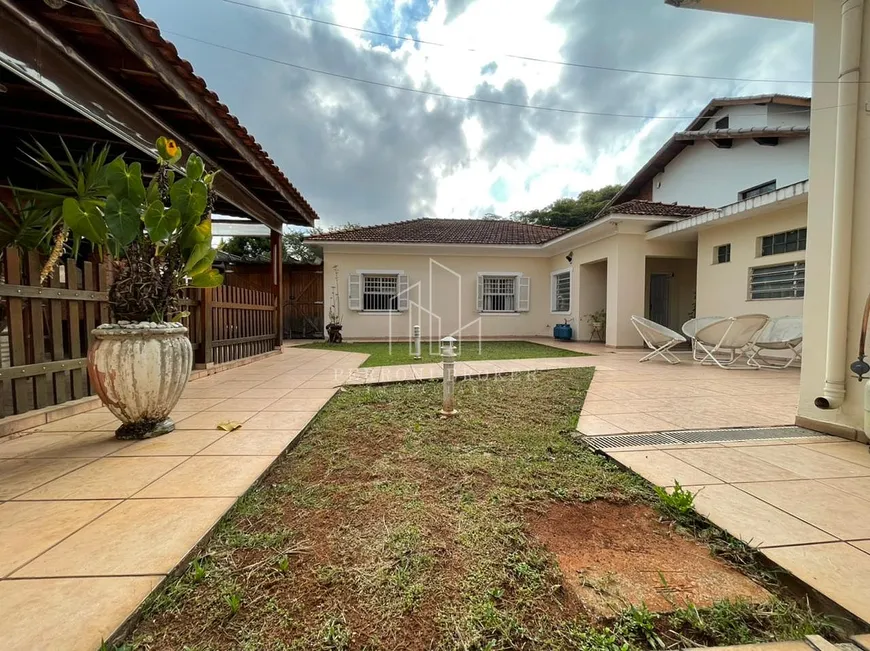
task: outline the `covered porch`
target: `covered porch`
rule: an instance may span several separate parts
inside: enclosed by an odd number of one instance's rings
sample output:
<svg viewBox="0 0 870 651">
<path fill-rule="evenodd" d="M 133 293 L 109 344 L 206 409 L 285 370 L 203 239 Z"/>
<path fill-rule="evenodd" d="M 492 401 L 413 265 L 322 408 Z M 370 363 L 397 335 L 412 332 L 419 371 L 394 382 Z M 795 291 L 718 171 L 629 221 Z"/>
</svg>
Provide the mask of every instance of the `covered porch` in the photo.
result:
<svg viewBox="0 0 870 651">
<path fill-rule="evenodd" d="M 37 142 L 64 161 L 64 145 L 76 159 L 92 147 L 110 146 L 110 158 L 123 153 L 129 162 L 141 162 L 146 173 L 153 171 L 154 141 L 161 135 L 174 138 L 185 151 L 199 154 L 209 169 L 218 170 L 212 235 L 251 234 L 270 238 L 273 251 L 269 286 L 255 289 L 231 287 L 187 291 L 183 300 L 197 368 L 207 370 L 280 350 L 283 338 L 282 284 L 282 230 L 285 225 L 314 225 L 317 214 L 262 149 L 152 23 L 140 15 L 134 2 L 89 1 L 81 5 L 65 3 L 55 10 L 50 3 L 1 0 L 0 5 L 0 178 L 16 187 L 39 188 L 45 179 L 26 164 L 25 145 Z M 61 404 L 76 412 L 96 407 L 85 369 L 91 329 L 109 320 L 108 293 L 110 264 L 84 252 L 76 259 L 69 257 L 43 288 L 38 277 L 42 263 L 37 253 L 10 248 L 3 254 L 2 321 L 0 348 L 0 435 L 16 432 L 50 418 L 45 409 Z M 12 202 L 12 194 L 0 189 L 0 202 Z"/>
</svg>

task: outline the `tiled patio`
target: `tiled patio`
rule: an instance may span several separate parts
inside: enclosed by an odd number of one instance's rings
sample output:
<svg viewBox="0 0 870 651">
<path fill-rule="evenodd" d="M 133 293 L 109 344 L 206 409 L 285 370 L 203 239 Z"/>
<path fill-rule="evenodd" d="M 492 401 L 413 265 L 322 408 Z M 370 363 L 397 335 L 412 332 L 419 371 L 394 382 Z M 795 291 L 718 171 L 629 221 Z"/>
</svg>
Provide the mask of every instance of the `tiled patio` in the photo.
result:
<svg viewBox="0 0 870 651">
<path fill-rule="evenodd" d="M 736 537 L 759 549 L 769 558 L 855 615 L 870 623 L 870 456 L 867 445 L 822 435 L 811 438 L 763 441 L 640 447 L 621 450 L 606 450 L 609 456 L 659 486 L 673 486 L 675 480 L 696 494 L 695 505 L 698 512 Z"/>
<path fill-rule="evenodd" d="M 365 359 L 365 355 L 289 348 L 284 354 L 191 382 L 174 413 L 179 430 L 160 438 L 139 442 L 115 441 L 112 433 L 118 422 L 103 408 L 40 426 L 35 431 L 0 444 L 0 601 L 7 616 L 0 618 L 0 646 L 5 651 L 44 649 L 95 650 L 212 528 L 237 499 L 262 475 L 334 393 L 337 380 L 341 381 Z M 215 426 L 226 419 L 243 423 L 243 428 L 227 434 Z"/>
<path fill-rule="evenodd" d="M 797 407 L 800 369 L 772 370 L 752 370 L 745 367 L 726 370 L 693 363 L 688 352 L 677 353 L 684 362 L 674 366 L 655 360 L 638 365 L 639 351 L 621 351 L 602 354 L 576 429 L 587 435 L 731 427 L 757 427 L 793 424 Z M 760 394 L 764 396 L 764 401 L 756 400 Z"/>
<path fill-rule="evenodd" d="M 115 419 L 103 408 L 45 424 L 22 436 L 0 443 L 0 598 L 14 616 L 0 619 L 3 650 L 44 648 L 93 649 L 116 629 L 278 457 L 342 384 L 367 384 L 442 377 L 439 363 L 359 369 L 366 355 L 286 347 L 284 354 L 191 382 L 174 413 L 178 431 L 144 443 L 114 440 Z M 661 486 L 678 480 L 698 491 L 697 508 L 729 531 L 761 547 L 767 555 L 862 617 L 870 618 L 870 528 L 867 524 L 870 464 L 866 446 L 821 436 L 796 442 L 734 443 L 620 450 L 613 457 Z M 798 371 L 727 371 L 695 365 L 637 364 L 638 351 L 614 352 L 595 345 L 539 341 L 592 354 L 588 357 L 456 363 L 457 377 L 589 366 L 597 369 L 577 428 L 587 434 L 785 424 L 793 423 Z M 226 434 L 215 427 L 226 419 L 243 423 L 242 429 Z M 753 399 L 764 392 L 763 406 Z"/>
</svg>

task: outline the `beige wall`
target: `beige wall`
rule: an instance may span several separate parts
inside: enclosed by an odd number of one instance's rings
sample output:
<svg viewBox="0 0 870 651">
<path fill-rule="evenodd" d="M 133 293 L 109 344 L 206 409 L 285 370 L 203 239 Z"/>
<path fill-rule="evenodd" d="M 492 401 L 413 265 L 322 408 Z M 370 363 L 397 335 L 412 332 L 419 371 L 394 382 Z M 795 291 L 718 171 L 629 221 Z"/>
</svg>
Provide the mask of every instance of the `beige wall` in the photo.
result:
<svg viewBox="0 0 870 651">
<path fill-rule="evenodd" d="M 810 184 L 808 219 L 807 280 L 805 303 L 805 336 L 798 417 L 843 428 L 842 433 L 856 433 L 863 429 L 863 386 L 846 369 L 846 398 L 841 408 L 834 410 L 820 410 L 813 405 L 814 399 L 821 394 L 825 380 L 826 348 L 831 252 L 831 218 L 833 202 L 834 151 L 837 110 L 830 108 L 838 105 L 837 84 L 815 83 L 813 89 L 810 152 Z M 866 253 L 870 240 L 870 185 L 862 181 L 870 176 L 870 114 L 859 109 L 858 116 L 857 159 L 850 277 L 848 330 L 845 344 L 847 365 L 856 358 L 863 305 L 870 288 L 870 257 Z M 815 0 L 813 77 L 817 80 L 837 79 L 840 33 L 840 4 L 824 0 Z M 862 81 L 870 80 L 870 12 L 865 6 L 863 47 L 860 72 Z M 867 84 L 860 84 L 858 107 L 864 107 L 870 100 L 870 89 Z"/>
<path fill-rule="evenodd" d="M 478 256 L 468 255 L 435 256 L 411 254 L 392 254 L 340 253 L 325 251 L 324 257 L 325 301 L 329 304 L 332 287 L 335 283 L 334 266 L 338 267 L 338 287 L 342 308 L 344 338 L 349 340 L 367 338 L 388 339 L 392 328 L 393 337 L 407 338 L 413 325 L 419 323 L 425 338 L 444 337 L 462 328 L 462 337 L 476 338 L 479 327 L 484 337 L 551 336 L 554 325 L 563 321 L 566 316 L 551 314 L 550 285 L 550 271 L 570 266 L 562 256 L 560 266 L 557 260 L 547 258 Z M 408 276 L 412 304 L 407 312 L 388 315 L 352 311 L 348 309 L 348 275 L 368 270 L 400 271 Z M 528 312 L 499 315 L 478 314 L 477 309 L 477 277 L 479 272 L 518 272 L 530 277 L 530 308 Z M 437 318 L 426 313 L 429 309 L 441 318 L 440 328 Z"/>
<path fill-rule="evenodd" d="M 799 299 L 749 300 L 748 285 L 750 268 L 804 260 L 807 252 L 801 251 L 759 257 L 757 239 L 765 235 L 805 227 L 807 223 L 806 204 L 800 204 L 777 211 L 763 214 L 700 231 L 698 239 L 697 274 L 697 294 L 696 315 L 700 317 L 707 316 L 732 316 L 751 313 L 762 313 L 773 317 L 802 315 L 804 301 Z M 731 243 L 731 262 L 714 264 L 714 247 Z"/>
</svg>

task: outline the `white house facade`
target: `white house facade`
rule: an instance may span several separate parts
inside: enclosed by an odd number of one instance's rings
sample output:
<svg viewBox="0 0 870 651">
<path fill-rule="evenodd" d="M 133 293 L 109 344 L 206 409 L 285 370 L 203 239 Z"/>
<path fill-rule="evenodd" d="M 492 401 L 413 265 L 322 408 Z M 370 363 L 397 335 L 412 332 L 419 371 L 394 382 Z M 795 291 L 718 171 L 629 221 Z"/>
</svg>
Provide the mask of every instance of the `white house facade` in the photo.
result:
<svg viewBox="0 0 870 651">
<path fill-rule="evenodd" d="M 590 314 L 606 311 L 605 344 L 629 348 L 642 343 L 629 320 L 633 314 L 643 315 L 674 329 L 693 316 L 723 316 L 759 312 L 775 316 L 802 314 L 808 164 L 809 98 L 772 95 L 713 100 L 686 130 L 675 133 L 594 221 L 572 231 L 502 220 L 422 219 L 335 232 L 309 238 L 324 248 L 325 303 L 336 303 L 342 316 L 344 336 L 349 339 L 406 339 L 416 324 L 430 341 L 445 336 L 498 338 L 552 335 L 554 325 L 569 320 L 577 340 L 590 338 Z"/>
</svg>

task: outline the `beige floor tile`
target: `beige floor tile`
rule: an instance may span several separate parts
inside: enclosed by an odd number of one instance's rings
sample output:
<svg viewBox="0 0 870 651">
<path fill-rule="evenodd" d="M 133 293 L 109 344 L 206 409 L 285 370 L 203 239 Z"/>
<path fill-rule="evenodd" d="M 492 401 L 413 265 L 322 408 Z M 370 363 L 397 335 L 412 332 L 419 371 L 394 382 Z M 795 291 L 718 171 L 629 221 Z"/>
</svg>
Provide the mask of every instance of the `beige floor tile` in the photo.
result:
<svg viewBox="0 0 870 651">
<path fill-rule="evenodd" d="M 849 494 L 817 481 L 804 480 L 789 482 L 765 482 L 741 484 L 739 488 L 791 514 L 836 537 L 846 540 L 870 538 L 870 504 L 862 498 Z"/>
<path fill-rule="evenodd" d="M 290 391 L 284 398 L 331 398 L 336 393 L 337 389 L 334 388 L 330 389 L 318 388 L 320 389 L 307 388 L 309 389 L 301 388 L 297 388 Z"/>
<path fill-rule="evenodd" d="M 244 424 L 249 419 L 257 413 L 256 411 L 203 411 L 176 422 L 176 431 L 183 430 L 216 430 L 219 423 L 230 421 Z"/>
<path fill-rule="evenodd" d="M 166 574 L 189 552 L 234 503 L 233 498 L 204 498 L 197 500 L 169 499 L 147 499 L 127 500 L 72 535 L 14 573 L 13 577 L 100 576 L 119 575 Z"/>
<path fill-rule="evenodd" d="M 194 413 L 208 409 L 223 402 L 226 399 L 220 398 L 182 398 L 176 405 L 173 411 L 185 411 Z"/>
<path fill-rule="evenodd" d="M 237 497 L 243 494 L 250 486 L 273 462 L 275 456 L 197 456 L 189 459 L 135 495 L 134 498 L 217 497 Z"/>
<path fill-rule="evenodd" d="M 843 478 L 825 479 L 819 480 L 823 483 L 855 496 L 859 497 L 866 500 L 870 500 L 870 477 L 860 477 L 856 478 Z"/>
<path fill-rule="evenodd" d="M 25 456 L 32 458 L 100 458 L 121 450 L 131 445 L 131 441 L 123 441 L 117 440 L 112 432 L 100 431 L 92 431 L 83 433 L 68 433 L 59 441 L 55 444 L 38 450 Z"/>
<path fill-rule="evenodd" d="M 100 501 L 80 501 L 6 502 L 0 505 L 0 540 L 3 552 L 0 556 L 0 577 L 5 576 L 31 560 L 121 502 L 101 499 Z M 0 630 L 2 627 L 2 618 L 0 618 Z"/>
<path fill-rule="evenodd" d="M 23 500 L 80 500 L 128 498 L 184 461 L 184 457 L 156 457 L 115 457 L 98 459 L 87 465 L 26 493 L 16 498 Z"/>
<path fill-rule="evenodd" d="M 673 486 L 675 480 L 684 485 L 709 484 L 720 483 L 717 479 L 671 456 L 663 451 L 649 450 L 651 451 L 637 451 L 615 452 L 608 455 L 657 486 Z"/>
<path fill-rule="evenodd" d="M 601 417 L 605 420 L 627 432 L 655 432 L 672 430 L 675 428 L 675 424 L 662 418 L 648 414 L 642 413 L 623 413 L 619 414 L 611 414 Z"/>
<path fill-rule="evenodd" d="M 867 579 L 870 574 L 870 556 L 844 543 L 833 543 L 821 545 L 809 545 L 763 550 L 766 556 L 846 609 L 866 621 L 870 621 L 870 583 Z"/>
<path fill-rule="evenodd" d="M 301 430 L 313 419 L 317 412 L 315 409 L 310 411 L 283 411 L 279 412 L 267 411 L 261 412 L 248 420 L 243 427 L 254 430 L 260 429 L 267 430 L 271 429 L 284 430 Z"/>
<path fill-rule="evenodd" d="M 237 398 L 271 398 L 274 400 L 284 397 L 292 390 L 288 388 L 268 388 L 263 386 L 252 389 L 250 389 L 239 394 Z"/>
<path fill-rule="evenodd" d="M 288 397 L 277 400 L 262 411 L 292 411 L 311 412 L 316 411 L 323 407 L 329 400 L 328 398 L 300 398 Z"/>
<path fill-rule="evenodd" d="M 576 430 L 585 435 L 597 435 L 625 433 L 625 430 L 612 424 L 598 416 L 579 416 L 576 428 Z"/>
<path fill-rule="evenodd" d="M 730 485 L 721 484 L 707 486 L 696 491 L 695 500 L 695 509 L 715 524 L 752 546 L 760 547 L 833 541 L 834 537 Z"/>
<path fill-rule="evenodd" d="M 848 441 L 834 442 L 824 444 L 815 444 L 812 449 L 816 451 L 861 465 L 870 467 L 870 446 L 860 443 Z"/>
<path fill-rule="evenodd" d="M 10 499 L 27 491 L 53 480 L 90 462 L 90 459 L 13 459 L 0 462 L 0 499 Z"/>
<path fill-rule="evenodd" d="M 796 444 L 787 446 L 770 446 L 741 448 L 742 452 L 791 471 L 805 478 L 811 479 L 845 477 L 870 476 L 870 467 L 859 465 L 818 452 L 809 447 L 802 447 Z"/>
<path fill-rule="evenodd" d="M 21 456 L 28 456 L 33 453 L 62 442 L 68 438 L 68 434 L 60 432 L 56 433 L 40 433 L 26 433 L 16 438 L 0 441 L 0 458 L 15 458 Z"/>
<path fill-rule="evenodd" d="M 728 483 L 741 482 L 789 480 L 802 479 L 799 475 L 744 453 L 741 448 L 704 448 L 702 449 L 684 449 L 671 452 L 674 456 Z"/>
<path fill-rule="evenodd" d="M 854 541 L 850 542 L 851 545 L 857 548 L 866 553 L 870 554 L 870 540 L 866 540 L 862 541 Z"/>
<path fill-rule="evenodd" d="M 261 410 L 273 403 L 277 399 L 269 398 L 234 398 L 222 400 L 214 406 L 204 410 L 207 412 L 213 412 L 217 411 L 224 412 L 238 412 L 251 411 L 256 412 Z"/>
<path fill-rule="evenodd" d="M 299 434 L 298 430 L 257 430 L 241 429 L 228 434 L 218 441 L 199 452 L 199 456 L 208 456 L 215 455 L 222 456 L 245 455 L 269 455 L 276 456 L 282 453 Z"/>
<path fill-rule="evenodd" d="M 169 434 L 155 438 L 136 442 L 110 456 L 116 457 L 183 456 L 191 456 L 195 454 L 224 436 L 226 432 L 215 429 L 213 430 L 177 430 Z"/>
<path fill-rule="evenodd" d="M 42 579 L 0 582 L 0 603 L 16 616 L 0 618 L 0 634 L 4 651 L 33 651 L 37 649 L 54 649 L 68 651 L 92 651 L 98 648 L 141 603 L 159 583 L 162 576 L 146 577 L 51 579 Z"/>
<path fill-rule="evenodd" d="M 80 414 L 50 422 L 33 429 L 34 432 L 83 432 L 92 430 L 99 427 L 104 428 L 113 424 L 115 428 L 119 422 L 113 415 L 109 414 L 87 412 L 89 413 Z"/>
</svg>

